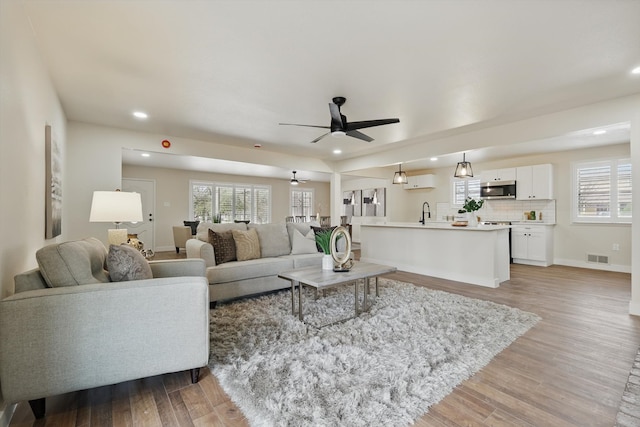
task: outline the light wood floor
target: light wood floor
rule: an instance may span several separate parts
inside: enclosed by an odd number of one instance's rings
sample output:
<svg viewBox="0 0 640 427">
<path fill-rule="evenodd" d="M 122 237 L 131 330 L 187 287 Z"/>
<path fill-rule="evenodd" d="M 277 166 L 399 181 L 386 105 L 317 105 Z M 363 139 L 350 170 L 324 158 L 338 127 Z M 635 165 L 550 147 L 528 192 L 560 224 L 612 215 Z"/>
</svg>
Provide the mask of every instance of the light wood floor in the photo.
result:
<svg viewBox="0 0 640 427">
<path fill-rule="evenodd" d="M 498 355 L 481 371 L 460 385 L 418 421 L 414 426 L 612 426 L 630 369 L 640 342 L 640 318 L 627 315 L 630 296 L 630 275 L 624 274 L 557 266 L 547 268 L 512 265 L 511 280 L 495 290 L 402 272 L 392 274 L 388 277 L 428 287 L 501 303 L 535 313 L 542 317 L 542 321 Z M 10 426 L 246 426 L 246 420 L 222 390 L 212 374 L 205 368 L 198 384 L 192 385 L 186 372 L 170 374 L 47 398 L 47 418 L 35 422 L 27 403 L 20 403 Z"/>
</svg>

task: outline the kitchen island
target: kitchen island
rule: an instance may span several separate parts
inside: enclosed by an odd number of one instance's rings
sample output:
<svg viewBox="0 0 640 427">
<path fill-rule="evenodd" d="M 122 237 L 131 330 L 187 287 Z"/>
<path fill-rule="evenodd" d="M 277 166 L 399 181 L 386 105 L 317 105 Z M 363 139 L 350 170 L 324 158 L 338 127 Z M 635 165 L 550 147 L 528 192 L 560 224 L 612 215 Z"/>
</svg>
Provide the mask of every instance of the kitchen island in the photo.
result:
<svg viewBox="0 0 640 427">
<path fill-rule="evenodd" d="M 495 288 L 510 278 L 509 253 L 509 225 L 480 225 L 476 227 L 456 227 L 448 223 L 427 223 L 427 225 L 403 223 L 369 224 L 361 226 L 361 260 L 367 262 L 394 265 L 399 270 L 483 286 Z"/>
</svg>

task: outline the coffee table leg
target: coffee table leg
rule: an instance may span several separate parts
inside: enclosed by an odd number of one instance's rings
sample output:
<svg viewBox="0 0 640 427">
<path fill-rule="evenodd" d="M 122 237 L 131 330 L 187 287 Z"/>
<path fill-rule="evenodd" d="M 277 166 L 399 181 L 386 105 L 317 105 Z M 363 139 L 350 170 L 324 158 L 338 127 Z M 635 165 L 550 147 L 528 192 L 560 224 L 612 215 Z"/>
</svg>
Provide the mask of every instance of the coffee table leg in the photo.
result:
<svg viewBox="0 0 640 427">
<path fill-rule="evenodd" d="M 354 281 L 354 288 L 355 314 L 356 318 L 359 314 L 358 299 L 358 280 Z"/>
<path fill-rule="evenodd" d="M 376 275 L 375 280 L 375 285 L 376 297 L 379 297 L 378 280 L 378 278 Z"/>
<path fill-rule="evenodd" d="M 370 278 L 366 277 L 365 279 L 364 277 L 364 290 L 363 307 L 363 311 L 367 311 L 368 309 L 368 302 L 369 286 L 369 282 Z"/>
<path fill-rule="evenodd" d="M 291 295 L 292 311 L 292 315 L 294 315 L 296 314 L 295 305 L 295 287 L 297 283 L 299 287 L 299 285 L 298 282 L 294 280 L 291 280 Z"/>
<path fill-rule="evenodd" d="M 300 282 L 298 285 L 299 298 L 299 302 L 298 306 L 299 310 L 299 320 L 302 321 L 303 321 L 303 312 L 302 293 L 302 285 Z"/>
</svg>

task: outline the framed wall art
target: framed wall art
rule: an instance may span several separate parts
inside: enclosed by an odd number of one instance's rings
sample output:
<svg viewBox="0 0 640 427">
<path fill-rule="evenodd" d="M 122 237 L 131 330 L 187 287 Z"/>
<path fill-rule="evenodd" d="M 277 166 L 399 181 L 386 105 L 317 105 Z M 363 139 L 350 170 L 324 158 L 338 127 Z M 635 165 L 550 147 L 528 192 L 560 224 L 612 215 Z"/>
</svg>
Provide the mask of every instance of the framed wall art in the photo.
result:
<svg viewBox="0 0 640 427">
<path fill-rule="evenodd" d="M 50 125 L 45 125 L 45 174 L 46 180 L 45 185 L 45 239 L 51 239 L 61 234 L 62 214 L 62 162 L 60 149 L 57 140 L 54 136 Z"/>
</svg>

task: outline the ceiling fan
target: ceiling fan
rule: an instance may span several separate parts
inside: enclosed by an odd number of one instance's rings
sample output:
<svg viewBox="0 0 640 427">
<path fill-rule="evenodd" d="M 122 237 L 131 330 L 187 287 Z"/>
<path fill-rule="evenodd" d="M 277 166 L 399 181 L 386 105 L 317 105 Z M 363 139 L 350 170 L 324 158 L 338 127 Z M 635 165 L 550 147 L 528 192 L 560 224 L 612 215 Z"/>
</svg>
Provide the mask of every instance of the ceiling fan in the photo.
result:
<svg viewBox="0 0 640 427">
<path fill-rule="evenodd" d="M 291 185 L 305 184 L 308 180 L 298 179 L 297 179 L 296 175 L 297 171 L 293 170 L 295 171 L 292 171 L 293 176 L 292 177 L 290 180 Z"/>
<path fill-rule="evenodd" d="M 329 105 L 331 120 L 330 126 L 309 125 L 288 123 L 278 123 L 281 125 L 285 125 L 320 128 L 329 129 L 331 130 L 310 142 L 315 143 L 330 134 L 333 136 L 342 136 L 346 135 L 369 142 L 374 140 L 367 135 L 358 131 L 360 129 L 395 123 L 399 123 L 399 119 L 395 118 L 372 120 L 352 122 L 347 122 L 346 116 L 341 113 L 340 108 L 346 101 L 346 97 L 334 97 Z"/>
</svg>

